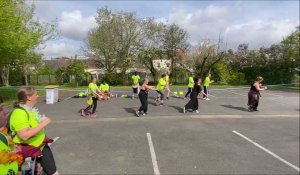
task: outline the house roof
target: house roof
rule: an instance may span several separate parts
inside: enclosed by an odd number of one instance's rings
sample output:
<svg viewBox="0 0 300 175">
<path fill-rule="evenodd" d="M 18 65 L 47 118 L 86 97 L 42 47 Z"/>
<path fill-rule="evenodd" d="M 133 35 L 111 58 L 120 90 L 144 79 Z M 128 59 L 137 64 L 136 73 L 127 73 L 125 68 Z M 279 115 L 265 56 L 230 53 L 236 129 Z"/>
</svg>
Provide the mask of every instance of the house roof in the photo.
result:
<svg viewBox="0 0 300 175">
<path fill-rule="evenodd" d="M 57 58 L 49 60 L 43 60 L 43 61 L 45 65 L 50 67 L 52 69 L 57 70 L 57 69 L 66 67 L 72 63 L 72 59 L 65 57 L 60 57 L 62 58 Z"/>
<path fill-rule="evenodd" d="M 66 57 L 59 57 L 61 58 L 56 58 L 49 60 L 43 60 L 43 63 L 48 66 L 52 69 L 56 70 L 60 68 L 63 68 L 68 66 L 72 63 L 74 59 L 73 59 Z M 99 65 L 97 60 L 91 59 L 80 59 L 80 61 L 81 61 L 86 65 L 88 69 L 95 69 L 99 68 Z"/>
</svg>

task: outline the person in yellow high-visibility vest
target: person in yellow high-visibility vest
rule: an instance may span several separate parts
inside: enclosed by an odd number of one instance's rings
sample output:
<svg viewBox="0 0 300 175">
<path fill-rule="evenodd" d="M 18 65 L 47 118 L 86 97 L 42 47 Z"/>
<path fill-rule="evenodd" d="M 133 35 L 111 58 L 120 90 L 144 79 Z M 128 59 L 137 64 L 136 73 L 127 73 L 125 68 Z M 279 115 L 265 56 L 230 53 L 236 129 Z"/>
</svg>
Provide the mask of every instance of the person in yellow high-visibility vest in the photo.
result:
<svg viewBox="0 0 300 175">
<path fill-rule="evenodd" d="M 211 82 L 212 84 L 214 81 L 215 80 L 211 80 L 211 76 L 210 72 L 206 78 L 205 77 L 203 88 L 204 86 L 204 92 L 203 99 L 207 100 L 211 100 L 208 98 L 209 91 L 208 88 Z"/>
<path fill-rule="evenodd" d="M 99 87 L 100 91 L 105 95 L 100 97 L 102 98 L 100 99 L 104 100 L 107 100 L 112 97 L 112 95 L 110 91 L 110 87 L 108 83 L 107 83 L 105 79 L 104 79 L 100 85 Z"/>
<path fill-rule="evenodd" d="M 9 151 L 11 151 L 11 149 L 9 145 L 9 141 L 8 136 L 1 132 L 5 129 L 5 127 L 6 123 L 8 114 L 9 113 L 7 109 L 3 106 L 2 102 L 3 102 L 2 98 L 0 96 L 0 174 L 17 174 L 18 170 L 18 163 L 15 161 L 10 161 L 7 154 L 5 154 Z"/>
<path fill-rule="evenodd" d="M 44 172 L 47 174 L 59 175 L 59 172 L 57 170 L 53 154 L 48 144 L 53 143 L 53 139 L 50 139 L 46 136 L 45 127 L 49 125 L 52 120 L 48 117 L 40 114 L 35 106 L 38 101 L 39 95 L 34 87 L 26 86 L 28 87 L 22 87 L 18 90 L 17 95 L 18 98 L 14 105 L 14 109 L 11 113 L 8 125 L 11 131 L 11 135 L 13 136 L 13 141 L 16 145 L 20 146 L 20 151 L 16 152 L 22 154 L 24 158 L 29 157 L 39 157 L 41 153 L 43 155 L 39 158 L 37 158 L 37 162 L 41 163 Z"/>
<path fill-rule="evenodd" d="M 186 99 L 190 93 L 191 93 L 195 83 L 194 80 L 193 74 L 191 74 L 188 79 L 188 90 L 186 94 L 185 95 L 184 99 Z"/>
<path fill-rule="evenodd" d="M 140 86 L 139 85 L 140 77 L 137 73 L 136 70 L 132 76 L 131 75 L 132 83 L 132 88 L 133 90 L 132 99 L 134 99 L 134 95 L 137 94 L 135 95 L 139 94 L 139 90 Z"/>
<path fill-rule="evenodd" d="M 156 87 L 158 95 L 155 100 L 155 101 L 158 105 L 162 106 L 163 104 L 164 95 L 162 91 L 165 89 L 167 84 L 166 79 L 166 74 L 162 74 L 160 79 L 159 79 L 158 83 Z"/>
<path fill-rule="evenodd" d="M 92 108 L 92 110 L 91 117 L 94 118 L 96 117 L 96 113 L 95 113 L 97 106 L 97 100 L 100 99 L 101 95 L 104 95 L 99 89 L 96 83 L 97 82 L 97 78 L 95 77 L 93 77 L 91 82 L 89 83 L 88 88 L 88 93 L 89 97 L 88 104 L 90 100 L 91 102 L 85 109 L 81 109 L 81 115 L 84 117 L 86 117 L 87 114 L 90 109 Z"/>
</svg>

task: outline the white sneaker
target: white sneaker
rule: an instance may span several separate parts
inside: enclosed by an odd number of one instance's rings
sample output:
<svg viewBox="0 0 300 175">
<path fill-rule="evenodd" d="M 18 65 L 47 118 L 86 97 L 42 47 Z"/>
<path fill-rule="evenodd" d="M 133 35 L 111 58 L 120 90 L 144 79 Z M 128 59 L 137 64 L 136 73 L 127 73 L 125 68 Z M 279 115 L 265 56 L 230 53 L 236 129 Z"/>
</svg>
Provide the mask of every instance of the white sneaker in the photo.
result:
<svg viewBox="0 0 300 175">
<path fill-rule="evenodd" d="M 197 110 L 195 110 L 195 113 L 199 113 L 199 111 Z"/>
<path fill-rule="evenodd" d="M 136 111 L 137 118 L 138 117 L 140 117 L 140 111 Z"/>
<path fill-rule="evenodd" d="M 186 113 L 185 107 L 183 107 L 183 113 Z"/>
<path fill-rule="evenodd" d="M 207 100 L 211 100 L 208 98 L 204 99 Z"/>
</svg>

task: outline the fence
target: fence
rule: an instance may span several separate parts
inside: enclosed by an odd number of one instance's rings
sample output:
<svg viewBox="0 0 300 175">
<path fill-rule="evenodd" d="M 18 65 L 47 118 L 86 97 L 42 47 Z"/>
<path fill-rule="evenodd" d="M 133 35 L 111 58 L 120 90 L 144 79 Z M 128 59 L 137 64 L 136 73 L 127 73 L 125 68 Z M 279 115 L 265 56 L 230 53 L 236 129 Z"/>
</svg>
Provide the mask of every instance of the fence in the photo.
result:
<svg viewBox="0 0 300 175">
<path fill-rule="evenodd" d="M 29 81 L 30 79 L 30 84 L 35 85 L 44 85 L 53 84 L 57 84 L 56 79 L 54 75 L 31 75 Z"/>
</svg>

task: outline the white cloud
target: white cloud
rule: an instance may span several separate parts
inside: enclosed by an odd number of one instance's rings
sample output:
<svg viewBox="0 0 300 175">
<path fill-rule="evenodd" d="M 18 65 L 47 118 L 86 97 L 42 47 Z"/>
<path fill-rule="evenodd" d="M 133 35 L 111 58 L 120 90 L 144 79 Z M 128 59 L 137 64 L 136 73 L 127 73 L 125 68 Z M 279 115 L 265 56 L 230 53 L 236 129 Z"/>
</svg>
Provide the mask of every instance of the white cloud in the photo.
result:
<svg viewBox="0 0 300 175">
<path fill-rule="evenodd" d="M 241 12 L 242 9 L 236 6 L 220 6 L 210 5 L 205 8 L 192 12 L 181 9 L 174 9 L 167 19 L 160 18 L 159 21 L 168 21 L 168 23 L 175 23 L 187 31 L 190 37 L 190 42 L 193 43 L 199 42 L 202 38 L 208 38 L 214 41 L 218 40 L 220 34 L 227 43 L 227 47 L 233 49 L 237 48 L 238 44 L 245 43 L 249 43 L 249 48 L 259 48 L 263 46 L 267 47 L 271 45 L 279 42 L 285 37 L 295 30 L 295 27 L 299 25 L 299 20 L 280 19 L 258 20 L 253 19 L 250 21 L 245 21 L 242 25 L 239 21 L 243 21 L 243 15 L 238 16 Z"/>
<path fill-rule="evenodd" d="M 62 35 L 62 36 L 75 40 L 82 40 L 86 39 L 88 31 L 93 28 L 97 26 L 95 19 L 93 16 L 90 16 L 86 18 L 83 17 L 81 11 L 76 10 L 71 12 L 65 12 L 67 11 L 62 12 L 61 19 L 58 24 L 58 28 Z"/>
<path fill-rule="evenodd" d="M 75 54 L 79 55 L 79 48 L 76 46 L 70 44 L 64 43 L 48 43 L 45 47 L 38 51 L 41 53 L 43 53 L 45 58 L 52 58 L 65 56 L 68 57 L 75 56 Z M 42 45 L 41 47 L 43 47 Z"/>
<path fill-rule="evenodd" d="M 225 6 L 219 6 L 211 5 L 202 10 L 198 10 L 192 13 L 185 10 L 174 10 L 169 16 L 169 21 L 172 23 L 176 23 L 187 31 L 191 37 L 191 41 L 199 40 L 200 38 L 207 37 L 214 38 L 218 38 L 220 32 L 224 31 L 229 24 L 230 26 L 231 20 L 231 13 L 229 8 Z"/>
<path fill-rule="evenodd" d="M 291 20 L 272 20 L 268 21 L 256 20 L 255 21 L 251 21 L 247 23 L 243 24 L 234 25 L 230 26 L 226 29 L 224 34 L 228 40 L 234 48 L 236 48 L 238 44 L 244 43 L 248 43 L 250 48 L 255 49 L 259 48 L 263 46 L 268 47 L 273 44 L 277 44 L 278 43 L 285 37 L 295 30 L 295 27 L 299 25 L 299 21 Z"/>
</svg>

